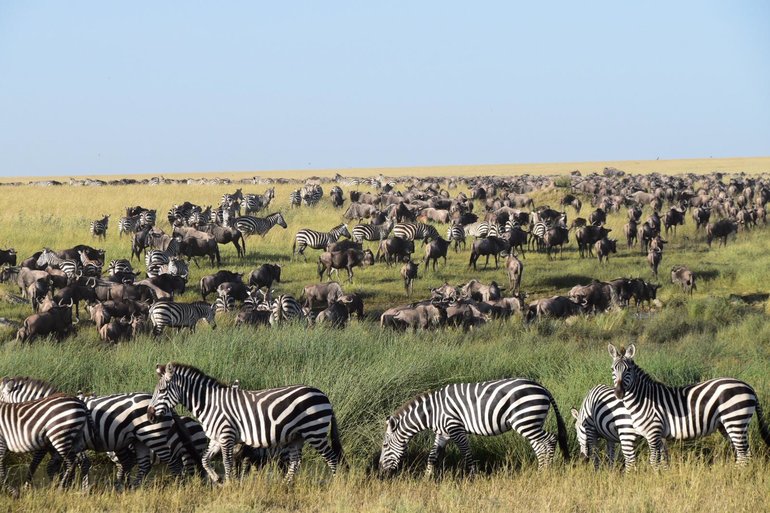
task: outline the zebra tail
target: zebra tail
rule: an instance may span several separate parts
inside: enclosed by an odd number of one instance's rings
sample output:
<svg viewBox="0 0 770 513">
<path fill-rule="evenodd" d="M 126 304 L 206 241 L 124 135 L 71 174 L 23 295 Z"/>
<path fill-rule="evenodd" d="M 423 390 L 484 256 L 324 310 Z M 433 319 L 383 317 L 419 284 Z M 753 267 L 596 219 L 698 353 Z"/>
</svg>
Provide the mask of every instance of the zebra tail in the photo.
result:
<svg viewBox="0 0 770 513">
<path fill-rule="evenodd" d="M 341 443 L 339 430 L 335 414 L 332 411 L 331 424 L 331 443 L 332 449 L 337 456 L 338 460 L 338 464 L 341 468 L 342 466 L 347 467 L 347 463 L 343 452 L 343 448 Z"/>
<path fill-rule="evenodd" d="M 556 417 L 558 434 L 558 443 L 566 463 L 570 461 L 570 452 L 568 443 L 566 426 L 558 408 L 554 398 L 549 391 L 548 396 Z"/>
<path fill-rule="evenodd" d="M 195 446 L 192 440 L 186 425 L 181 420 L 175 412 L 172 412 L 172 419 L 179 432 L 182 443 L 184 447 L 194 462 L 197 470 L 201 472 L 205 471 L 202 465 L 202 459 Z"/>
<path fill-rule="evenodd" d="M 756 413 L 759 425 L 760 433 L 763 440 L 767 446 L 770 446 L 770 429 L 764 417 L 763 412 L 758 400 L 757 399 L 756 409 Z"/>
</svg>

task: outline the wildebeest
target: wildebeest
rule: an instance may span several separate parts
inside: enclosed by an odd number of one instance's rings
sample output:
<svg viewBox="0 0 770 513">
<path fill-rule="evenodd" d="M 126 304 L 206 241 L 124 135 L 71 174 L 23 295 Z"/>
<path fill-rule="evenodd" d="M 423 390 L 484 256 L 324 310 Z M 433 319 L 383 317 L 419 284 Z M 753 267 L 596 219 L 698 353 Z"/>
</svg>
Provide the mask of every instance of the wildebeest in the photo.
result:
<svg viewBox="0 0 770 513">
<path fill-rule="evenodd" d="M 339 301 L 334 301 L 329 304 L 327 308 L 320 312 L 315 319 L 316 324 L 320 325 L 327 324 L 335 328 L 344 328 L 349 319 L 349 313 L 344 304 Z"/>
<path fill-rule="evenodd" d="M 684 292 L 691 295 L 696 288 L 696 276 L 692 271 L 685 266 L 680 265 L 672 266 L 671 275 L 671 282 L 680 286 Z"/>
<path fill-rule="evenodd" d="M 304 306 L 313 309 L 319 305 L 328 306 L 343 296 L 343 289 L 337 281 L 305 286 L 300 299 L 305 298 Z"/>
<path fill-rule="evenodd" d="M 595 312 L 602 312 L 606 310 L 618 301 L 616 290 L 611 283 L 601 282 L 594 280 L 589 285 L 577 285 L 570 290 L 569 295 L 573 299 L 587 310 Z"/>
<path fill-rule="evenodd" d="M 720 241 L 719 246 L 726 246 L 728 236 L 732 233 L 737 233 L 738 229 L 738 223 L 731 219 L 722 219 L 714 223 L 707 224 L 706 229 L 708 246 L 711 247 L 712 240 L 716 238 Z"/>
<path fill-rule="evenodd" d="M 636 219 L 630 218 L 628 223 L 624 225 L 624 234 L 626 238 L 627 244 L 627 248 L 631 249 L 637 240 L 638 223 Z"/>
<path fill-rule="evenodd" d="M 426 271 L 427 271 L 429 265 L 429 261 L 433 259 L 433 270 L 436 270 L 437 263 L 439 258 L 443 258 L 446 267 L 447 252 L 450 245 L 450 242 L 440 237 L 438 237 L 425 246 L 425 256 L 424 263 Z"/>
<path fill-rule="evenodd" d="M 234 227 L 221 226 L 212 223 L 203 226 L 203 231 L 212 235 L 218 244 L 225 245 L 231 243 L 235 246 L 238 257 L 243 257 L 245 254 L 245 244 L 241 232 Z"/>
<path fill-rule="evenodd" d="M 612 253 L 617 253 L 617 241 L 614 239 L 609 239 L 606 237 L 596 242 L 594 247 L 596 251 L 599 262 L 602 263 L 603 259 L 606 259 L 607 263 L 609 260 L 609 255 Z"/>
<path fill-rule="evenodd" d="M 17 260 L 17 254 L 15 248 L 10 248 L 5 250 L 0 250 L 0 265 L 16 266 Z"/>
<path fill-rule="evenodd" d="M 536 300 L 530 303 L 527 312 L 526 319 L 529 323 L 536 318 L 550 317 L 557 318 L 564 318 L 583 313 L 585 309 L 585 305 L 565 296 L 552 296 L 554 297 Z"/>
<path fill-rule="evenodd" d="M 50 292 L 50 280 L 46 279 L 39 279 L 28 286 L 27 295 L 29 298 L 34 312 L 39 312 L 39 306 L 43 299 Z"/>
<path fill-rule="evenodd" d="M 412 330 L 436 328 L 443 326 L 446 322 L 447 315 L 446 310 L 436 305 L 429 304 L 425 305 L 419 305 L 398 311 L 393 317 L 395 326 L 405 329 L 412 329 Z"/>
<path fill-rule="evenodd" d="M 663 253 L 662 248 L 657 247 L 653 248 L 652 247 L 648 250 L 647 260 L 652 271 L 656 278 L 658 273 L 658 268 L 662 259 Z"/>
<path fill-rule="evenodd" d="M 394 262 L 408 260 L 415 249 L 414 241 L 408 241 L 400 237 L 391 237 L 380 242 L 376 258 L 378 260 L 384 260 L 389 267 Z"/>
<path fill-rule="evenodd" d="M 543 240 L 544 245 L 548 258 L 553 258 L 552 253 L 558 247 L 560 257 L 563 255 L 563 245 L 569 242 L 569 232 L 568 228 L 561 226 L 554 226 L 546 230 Z"/>
<path fill-rule="evenodd" d="M 523 258 L 526 258 L 525 253 L 525 248 L 529 237 L 529 233 L 521 228 L 519 225 L 512 225 L 507 234 L 507 238 L 510 244 L 511 250 L 517 250 L 521 254 Z"/>
<path fill-rule="evenodd" d="M 352 202 L 349 206 L 343 215 L 346 220 L 350 220 L 357 219 L 360 223 L 364 219 L 369 217 L 378 209 L 373 205 L 369 204 L 365 204 L 357 202 Z"/>
<path fill-rule="evenodd" d="M 131 335 L 132 329 L 131 320 L 125 317 L 117 319 L 111 319 L 109 323 L 104 324 L 99 330 L 99 336 L 102 341 L 114 344 L 118 342 L 122 339 L 128 339 Z"/>
<path fill-rule="evenodd" d="M 249 285 L 260 289 L 263 287 L 271 288 L 274 281 L 275 282 L 280 283 L 281 279 L 281 273 L 282 267 L 278 264 L 273 264 L 265 263 L 255 270 L 251 271 L 248 278 Z"/>
<path fill-rule="evenodd" d="M 460 289 L 461 297 L 468 298 L 478 301 L 484 301 L 497 300 L 502 298 L 502 290 L 494 280 L 488 285 L 484 285 L 476 279 L 472 279 Z"/>
<path fill-rule="evenodd" d="M 498 237 L 487 237 L 475 240 L 472 246 L 468 267 L 473 266 L 474 270 L 477 269 L 476 265 L 477 261 L 480 256 L 486 256 L 485 268 L 488 266 L 490 254 L 495 257 L 495 268 L 499 268 L 499 254 L 510 252 L 510 242 L 506 239 Z"/>
<path fill-rule="evenodd" d="M 318 269 L 319 279 L 323 280 L 323 274 L 326 273 L 330 280 L 332 269 L 346 269 L 348 274 L 348 281 L 352 283 L 353 277 L 353 268 L 366 265 L 371 265 L 375 262 L 371 251 L 359 251 L 351 249 L 343 252 L 324 252 L 319 256 L 318 265 Z"/>
<path fill-rule="evenodd" d="M 359 295 L 355 293 L 347 294 L 340 297 L 338 301 L 345 305 L 347 309 L 350 316 L 351 316 L 355 313 L 359 320 L 363 320 L 364 314 L 364 304 L 362 299 Z"/>
<path fill-rule="evenodd" d="M 520 288 L 523 272 L 523 265 L 521 261 L 512 254 L 510 254 L 506 262 L 506 272 L 509 279 L 509 286 L 511 293 L 515 295 L 520 293 Z"/>
<path fill-rule="evenodd" d="M 447 224 L 451 221 L 450 213 L 446 210 L 442 210 L 430 207 L 422 209 L 419 216 L 417 220 L 423 221 L 428 220 L 440 223 Z"/>
<path fill-rule="evenodd" d="M 400 271 L 400 275 L 404 281 L 404 285 L 407 296 L 411 296 L 413 289 L 413 281 L 417 278 L 418 272 L 419 263 L 414 262 L 409 259 L 402 267 Z"/>
<path fill-rule="evenodd" d="M 704 228 L 709 222 L 711 213 L 711 208 L 709 207 L 699 206 L 692 211 L 692 216 L 696 226 L 696 231 L 700 229 L 703 225 Z"/>
<path fill-rule="evenodd" d="M 53 334 L 60 340 L 71 333 L 73 329 L 72 324 L 72 304 L 67 304 L 63 305 L 55 305 L 48 311 L 34 314 L 26 318 L 23 322 L 17 333 L 17 340 L 23 342 L 30 342 L 39 337 L 44 337 Z"/>
<path fill-rule="evenodd" d="M 230 282 L 230 281 L 221 283 L 217 288 L 217 295 L 222 298 L 229 297 L 236 301 L 245 301 L 249 296 L 249 289 L 242 281 L 239 280 Z"/>
<path fill-rule="evenodd" d="M 640 278 L 635 278 L 630 280 L 632 289 L 632 296 L 635 300 L 635 303 L 637 308 L 644 302 L 655 301 L 658 288 L 660 288 L 660 285 L 652 284 Z"/>
<path fill-rule="evenodd" d="M 676 233 L 676 227 L 679 225 L 684 225 L 685 217 L 685 212 L 674 207 L 673 207 L 665 214 L 663 222 L 665 229 L 665 233 L 668 234 L 672 227 L 675 235 Z"/>
<path fill-rule="evenodd" d="M 603 226 L 606 222 L 606 213 L 603 208 L 598 208 L 592 212 L 589 216 L 588 220 L 591 225 L 596 226 Z"/>
<path fill-rule="evenodd" d="M 198 267 L 197 257 L 205 256 L 209 257 L 211 266 L 217 265 L 221 265 L 221 259 L 217 241 L 214 235 L 189 228 L 183 234 L 183 238 L 180 245 L 180 254 L 192 259 Z M 174 234 L 178 233 L 179 228 L 175 228 Z"/>
<path fill-rule="evenodd" d="M 215 292 L 218 286 L 222 283 L 229 282 L 242 281 L 243 273 L 237 273 L 226 270 L 221 270 L 212 275 L 208 275 L 201 278 L 199 285 L 201 294 L 204 301 L 206 301 L 208 294 Z M 250 276 L 250 285 L 251 281 L 252 276 Z"/>
<path fill-rule="evenodd" d="M 563 208 L 567 206 L 571 206 L 575 209 L 576 213 L 580 213 L 581 207 L 582 209 L 582 204 L 581 200 L 572 194 L 567 194 L 561 199 L 560 204 Z"/>
<path fill-rule="evenodd" d="M 593 256 L 593 248 L 596 242 L 607 237 L 607 235 L 613 230 L 600 226 L 590 225 L 578 229 L 575 236 L 578 244 L 579 254 L 581 258 L 585 257 L 587 252 L 589 256 Z"/>
<path fill-rule="evenodd" d="M 433 288 L 431 290 L 431 299 L 433 300 L 456 301 L 460 296 L 460 292 L 458 288 L 451 285 L 445 282 L 441 287 Z"/>
</svg>

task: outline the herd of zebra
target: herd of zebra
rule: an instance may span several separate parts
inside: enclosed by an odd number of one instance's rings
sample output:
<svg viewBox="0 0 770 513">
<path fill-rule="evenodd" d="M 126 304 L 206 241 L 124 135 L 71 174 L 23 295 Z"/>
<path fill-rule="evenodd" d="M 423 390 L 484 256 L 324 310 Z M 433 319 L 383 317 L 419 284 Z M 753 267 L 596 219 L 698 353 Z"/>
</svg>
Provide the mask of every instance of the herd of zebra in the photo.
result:
<svg viewBox="0 0 770 513">
<path fill-rule="evenodd" d="M 140 485 L 155 462 L 166 464 L 174 476 L 202 471 L 214 482 L 222 480 L 211 460 L 221 453 L 225 481 L 242 475 L 253 465 L 275 460 L 286 468 L 285 480 L 291 482 L 300 466 L 305 442 L 317 450 L 334 475 L 344 462 L 341 430 L 329 397 L 319 389 L 302 384 L 254 391 L 243 390 L 238 381 L 228 385 L 190 365 L 171 362 L 156 367 L 158 382 L 153 394 L 133 393 L 102 396 L 66 395 L 49 383 L 25 377 L 3 377 L 0 393 L 0 481 L 5 485 L 7 452 L 34 454 L 24 480 L 29 483 L 46 454 L 52 455 L 47 470 L 50 480 L 59 477 L 62 488 L 70 485 L 79 466 L 83 488 L 89 488 L 90 461 L 85 451 L 108 453 L 117 467 L 116 483 L 121 487 L 129 483 L 133 466 L 139 467 L 130 485 Z M 739 466 L 750 461 L 748 426 L 756 412 L 761 438 L 770 448 L 770 432 L 756 394 L 749 384 L 732 378 L 718 378 L 683 387 L 671 387 L 653 380 L 635 361 L 635 345 L 618 349 L 609 344 L 613 386 L 599 385 L 589 391 L 579 410 L 572 409 L 580 455 L 599 467 L 598 440 L 606 440 L 610 464 L 614 463 L 614 446 L 620 444 L 626 472 L 635 468 L 637 438 L 645 438 L 653 467 L 668 466 L 668 451 L 664 440 L 690 440 L 719 431 L 729 442 Z M 539 383 L 524 377 L 481 382 L 450 384 L 407 401 L 388 418 L 379 457 L 379 472 L 388 476 L 401 465 L 408 443 L 418 433 L 429 430 L 436 435 L 427 459 L 426 475 L 433 474 L 447 444 L 453 441 L 463 455 L 463 468 L 472 473 L 477 470 L 468 435 L 492 436 L 514 430 L 531 445 L 540 470 L 552 464 L 557 444 L 566 462 L 570 457 L 567 429 L 553 395 Z M 544 430 L 544 424 L 551 408 L 556 419 L 557 435 Z M 181 403 L 193 417 L 178 416 L 174 410 Z"/>
</svg>

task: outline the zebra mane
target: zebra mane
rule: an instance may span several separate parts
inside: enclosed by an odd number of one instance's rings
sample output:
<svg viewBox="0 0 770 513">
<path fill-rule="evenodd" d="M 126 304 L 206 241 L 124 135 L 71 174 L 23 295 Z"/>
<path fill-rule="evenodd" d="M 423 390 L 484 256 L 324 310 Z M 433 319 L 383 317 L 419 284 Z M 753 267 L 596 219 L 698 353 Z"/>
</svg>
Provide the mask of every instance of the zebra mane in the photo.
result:
<svg viewBox="0 0 770 513">
<path fill-rule="evenodd" d="M 207 374 L 198 368 L 193 366 L 176 362 L 172 362 L 169 364 L 173 366 L 175 374 L 181 372 L 181 375 L 189 377 L 196 377 L 202 380 L 205 385 L 216 385 L 222 387 L 226 387 L 228 386 L 217 379 Z"/>
<path fill-rule="evenodd" d="M 636 378 L 637 382 L 641 381 L 645 381 L 652 384 L 668 388 L 681 388 L 679 387 L 674 387 L 661 382 L 655 379 L 648 373 L 643 369 L 632 359 L 625 358 L 625 361 L 629 368 L 634 369 L 636 374 Z"/>
<path fill-rule="evenodd" d="M 411 406 L 416 403 L 425 398 L 433 393 L 433 391 L 426 391 L 410 399 L 405 403 L 395 410 L 391 417 L 397 418 L 401 416 L 404 412 L 408 411 Z"/>
<path fill-rule="evenodd" d="M 26 386 L 37 388 L 46 388 L 51 390 L 56 393 L 60 393 L 59 389 L 55 386 L 46 381 L 30 377 L 22 376 L 4 376 L 0 382 L 3 386 L 10 381 Z"/>
</svg>

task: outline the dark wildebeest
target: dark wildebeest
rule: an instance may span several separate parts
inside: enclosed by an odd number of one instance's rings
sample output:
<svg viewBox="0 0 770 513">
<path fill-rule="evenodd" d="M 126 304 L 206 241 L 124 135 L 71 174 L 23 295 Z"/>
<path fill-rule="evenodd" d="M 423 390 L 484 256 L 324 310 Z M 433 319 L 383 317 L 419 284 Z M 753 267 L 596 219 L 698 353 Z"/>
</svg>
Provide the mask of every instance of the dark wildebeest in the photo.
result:
<svg viewBox="0 0 770 513">
<path fill-rule="evenodd" d="M 601 282 L 594 280 L 588 285 L 578 285 L 572 288 L 569 293 L 570 298 L 572 298 L 578 303 L 582 304 L 586 310 L 596 313 L 605 311 L 618 301 L 616 291 L 611 283 Z"/>
<path fill-rule="evenodd" d="M 148 284 L 165 292 L 173 298 L 175 294 L 184 294 L 186 287 L 186 280 L 182 277 L 169 274 L 160 274 L 160 275 L 140 281 L 136 284 Z"/>
<path fill-rule="evenodd" d="M 473 242 L 468 268 L 473 266 L 474 270 L 477 269 L 476 265 L 477 261 L 480 256 L 486 256 L 485 269 L 489 264 L 489 256 L 493 255 L 495 259 L 495 268 L 499 268 L 499 254 L 510 252 L 510 242 L 506 239 L 495 237 L 485 237 L 487 238 L 478 239 Z"/>
<path fill-rule="evenodd" d="M 125 317 L 117 319 L 111 319 L 109 323 L 103 325 L 99 330 L 99 336 L 102 341 L 114 344 L 118 342 L 122 339 L 127 339 L 131 336 L 132 330 L 131 320 Z"/>
<path fill-rule="evenodd" d="M 304 306 L 312 310 L 319 304 L 325 307 L 330 305 L 343 296 L 343 292 L 342 288 L 338 282 L 329 282 L 318 284 L 305 286 L 300 299 L 305 298 Z"/>
<path fill-rule="evenodd" d="M 68 335 L 72 332 L 72 304 L 66 304 L 64 305 L 55 305 L 48 311 L 34 314 L 26 318 L 23 322 L 17 333 L 17 340 L 24 342 L 30 342 L 38 337 L 45 337 L 54 333 L 59 340 Z"/>
<path fill-rule="evenodd" d="M 571 222 L 569 226 L 569 230 L 577 230 L 584 227 L 588 225 L 588 221 L 584 218 L 580 217 L 577 217 Z"/>
<path fill-rule="evenodd" d="M 445 309 L 437 305 L 429 304 L 427 305 L 419 305 L 398 311 L 393 317 L 394 325 L 404 329 L 411 329 L 415 331 L 419 329 L 423 329 L 438 328 L 446 324 L 447 315 Z"/>
<path fill-rule="evenodd" d="M 632 296 L 635 300 L 636 307 L 638 308 L 642 302 L 648 302 L 656 300 L 656 294 L 661 285 L 655 285 L 638 278 L 634 278 L 629 281 L 631 281 L 632 291 Z"/>
<path fill-rule="evenodd" d="M 530 322 L 537 317 L 565 318 L 585 312 L 585 306 L 568 297 L 562 296 L 552 296 L 554 297 L 536 300 L 529 304 L 528 310 L 526 316 L 526 321 Z"/>
<path fill-rule="evenodd" d="M 16 266 L 17 260 L 17 254 L 15 248 L 10 248 L 6 250 L 0 250 L 0 266 L 5 264 L 11 266 Z"/>
<path fill-rule="evenodd" d="M 407 296 L 411 296 L 413 289 L 413 282 L 417 277 L 419 264 L 409 260 L 402 267 L 400 271 L 400 275 L 404 281 L 405 291 Z"/>
<path fill-rule="evenodd" d="M 29 298 L 34 312 L 38 313 L 40 304 L 50 291 L 50 280 L 43 278 L 44 279 L 39 279 L 28 286 L 27 293 Z"/>
<path fill-rule="evenodd" d="M 248 278 L 249 285 L 260 289 L 263 287 L 271 288 L 274 281 L 275 282 L 280 283 L 282 266 L 278 264 L 273 264 L 265 263 L 255 270 L 251 271 Z"/>
<path fill-rule="evenodd" d="M 398 204 L 395 210 L 395 215 L 397 223 L 410 222 L 416 222 L 416 214 L 404 203 L 402 202 Z"/>
<path fill-rule="evenodd" d="M 65 304 L 72 301 L 75 308 L 75 322 L 78 323 L 79 313 L 79 302 L 84 301 L 94 303 L 97 299 L 94 287 L 88 285 L 88 283 L 95 283 L 95 281 L 86 281 L 82 284 L 83 279 L 80 280 L 57 291 L 52 300 L 57 304 Z"/>
<path fill-rule="evenodd" d="M 657 277 L 658 272 L 658 268 L 662 259 L 663 253 L 662 248 L 656 247 L 655 248 L 651 247 L 648 252 L 647 260 L 654 275 Z"/>
<path fill-rule="evenodd" d="M 603 208 L 598 208 L 592 212 L 589 216 L 588 220 L 591 225 L 596 226 L 603 226 L 606 222 L 606 213 Z"/>
<path fill-rule="evenodd" d="M 437 263 L 439 258 L 444 258 L 444 264 L 446 267 L 447 252 L 450 245 L 450 242 L 440 237 L 438 237 L 425 246 L 425 256 L 424 263 L 426 271 L 427 271 L 429 265 L 429 261 L 433 259 L 433 270 L 436 270 Z"/>
<path fill-rule="evenodd" d="M 708 246 L 711 247 L 712 240 L 716 238 L 720 240 L 719 246 L 726 246 L 728 236 L 732 233 L 737 233 L 738 229 L 738 223 L 731 219 L 722 219 L 714 223 L 707 224 L 706 229 Z"/>
<path fill-rule="evenodd" d="M 609 282 L 610 286 L 612 286 L 616 295 L 619 306 L 627 306 L 633 294 L 633 282 L 627 278 L 619 278 Z"/>
<path fill-rule="evenodd" d="M 596 242 L 607 237 L 607 235 L 613 230 L 600 226 L 589 225 L 579 229 L 576 233 L 575 237 L 578 244 L 579 254 L 581 258 L 585 257 L 587 252 L 589 256 L 593 257 L 593 247 Z"/>
<path fill-rule="evenodd" d="M 341 252 L 325 252 L 320 255 L 318 262 L 318 269 L 319 279 L 323 280 L 323 274 L 326 273 L 330 281 L 332 269 L 346 269 L 348 274 L 348 282 L 352 283 L 353 277 L 353 268 L 366 265 L 371 265 L 375 262 L 371 251 L 367 250 L 362 252 L 352 249 Z"/>
<path fill-rule="evenodd" d="M 431 290 L 431 300 L 438 300 L 455 301 L 460 297 L 460 293 L 458 288 L 450 285 L 445 282 L 441 287 L 433 288 Z"/>
<path fill-rule="evenodd" d="M 217 243 L 224 245 L 231 243 L 235 246 L 238 257 L 243 257 L 245 254 L 245 244 L 241 232 L 234 227 L 229 227 L 212 224 L 208 224 L 203 227 L 203 230 L 207 233 L 213 235 Z"/>
<path fill-rule="evenodd" d="M 414 241 L 408 241 L 399 237 L 391 237 L 380 242 L 376 258 L 378 260 L 384 260 L 389 267 L 394 262 L 401 261 L 405 261 L 409 259 L 414 251 Z"/>
<path fill-rule="evenodd" d="M 216 260 L 216 265 L 221 265 L 221 259 L 217 241 L 214 235 L 196 230 L 191 229 L 184 232 L 180 247 L 180 254 L 192 259 L 198 268 L 197 257 L 208 256 L 210 260 L 210 264 L 213 268 Z M 180 232 L 175 229 L 175 234 Z"/>
<path fill-rule="evenodd" d="M 521 261 L 512 254 L 510 254 L 506 262 L 506 272 L 509 279 L 509 287 L 511 291 L 511 294 L 516 295 L 520 293 L 520 288 L 523 272 L 523 265 Z"/>
<path fill-rule="evenodd" d="M 327 324 L 334 328 L 344 328 L 349 320 L 349 313 L 345 305 L 339 301 L 332 301 L 326 309 L 320 312 L 316 317 L 315 321 L 318 325 Z"/>
<path fill-rule="evenodd" d="M 217 288 L 217 295 L 220 297 L 230 297 L 237 301 L 245 301 L 249 296 L 249 290 L 246 284 L 239 280 L 235 281 L 221 283 Z"/>
<path fill-rule="evenodd" d="M 685 212 L 674 207 L 672 207 L 665 215 L 663 221 L 665 229 L 665 233 L 668 234 L 672 227 L 675 235 L 676 233 L 676 227 L 679 225 L 684 225 L 685 217 Z"/>
<path fill-rule="evenodd" d="M 351 316 L 355 313 L 359 320 L 363 320 L 364 314 L 364 305 L 363 301 L 359 295 L 355 293 L 351 293 L 342 296 L 337 300 L 346 306 L 348 312 Z"/>
<path fill-rule="evenodd" d="M 624 225 L 624 232 L 627 242 L 627 248 L 630 250 L 637 240 L 638 223 L 635 218 L 631 218 L 628 223 Z"/>
<path fill-rule="evenodd" d="M 468 298 L 478 301 L 488 301 L 501 299 L 503 291 L 495 281 L 493 281 L 488 285 L 484 285 L 476 279 L 472 279 L 460 289 L 461 297 Z"/>
<path fill-rule="evenodd" d="M 520 225 L 512 225 L 507 235 L 511 250 L 517 250 L 525 259 L 525 249 L 530 233 L 522 229 Z"/>
<path fill-rule="evenodd" d="M 343 215 L 343 219 L 349 220 L 358 219 L 359 223 L 363 221 L 363 219 L 371 217 L 372 214 L 378 210 L 374 205 L 354 202 L 349 205 L 349 206 Z"/>
<path fill-rule="evenodd" d="M 569 205 L 573 207 L 578 215 L 582 207 L 582 203 L 581 200 L 572 194 L 568 194 L 561 199 L 560 205 L 564 208 Z"/>
<path fill-rule="evenodd" d="M 617 241 L 614 239 L 609 239 L 605 237 L 596 242 L 594 247 L 596 251 L 599 262 L 601 264 L 604 258 L 609 263 L 609 255 L 612 253 L 617 253 Z"/>
<path fill-rule="evenodd" d="M 640 226 L 638 230 L 638 239 L 640 243 L 642 254 L 648 251 L 650 242 L 656 237 L 659 236 L 660 231 L 655 229 L 653 225 L 646 222 Z"/>
<path fill-rule="evenodd" d="M 226 270 L 221 270 L 213 275 L 208 275 L 201 278 L 199 285 L 201 294 L 204 301 L 206 301 L 208 294 L 215 292 L 220 284 L 227 282 L 233 282 L 242 281 L 243 273 L 237 273 Z M 251 277 L 250 275 L 250 285 L 251 283 Z"/>
<path fill-rule="evenodd" d="M 553 258 L 552 254 L 553 249 L 558 247 L 560 258 L 563 254 L 563 245 L 569 242 L 569 232 L 568 228 L 561 226 L 555 226 L 548 229 L 545 233 L 543 239 L 546 252 L 550 260 Z"/>
<path fill-rule="evenodd" d="M 676 265 L 671 269 L 671 281 L 673 284 L 677 284 L 682 288 L 683 292 L 688 293 L 690 296 L 696 288 L 696 277 L 694 273 L 685 266 Z"/>
<path fill-rule="evenodd" d="M 629 209 L 627 213 L 629 221 L 630 220 L 634 220 L 637 224 L 640 222 L 641 218 L 643 212 L 641 207 L 637 205 L 630 208 Z"/>
<path fill-rule="evenodd" d="M 337 251 L 344 251 L 350 249 L 355 249 L 361 251 L 363 250 L 363 244 L 355 241 L 351 239 L 347 239 L 329 243 L 326 247 L 326 251 L 332 252 Z"/>
<path fill-rule="evenodd" d="M 65 249 L 55 254 L 61 258 L 64 259 L 74 260 L 81 263 L 81 257 L 80 252 L 83 251 L 89 260 L 97 260 L 104 263 L 106 251 L 105 250 L 91 247 L 91 246 L 81 244 Z"/>
</svg>

